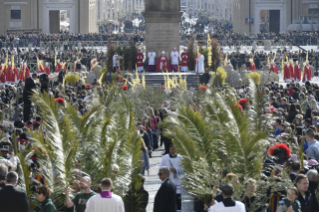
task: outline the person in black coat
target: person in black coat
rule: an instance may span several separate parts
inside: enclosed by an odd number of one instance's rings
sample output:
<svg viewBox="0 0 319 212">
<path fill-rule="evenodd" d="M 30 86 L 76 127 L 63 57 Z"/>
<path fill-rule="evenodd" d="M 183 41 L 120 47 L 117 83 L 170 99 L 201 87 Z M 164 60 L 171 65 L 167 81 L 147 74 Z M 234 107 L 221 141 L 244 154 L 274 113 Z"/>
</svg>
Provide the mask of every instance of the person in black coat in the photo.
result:
<svg viewBox="0 0 319 212">
<path fill-rule="evenodd" d="M 33 72 L 32 77 L 28 77 L 25 82 L 25 85 L 23 93 L 24 109 L 23 113 L 24 115 L 24 122 L 30 121 L 29 120 L 30 116 L 31 102 L 30 98 L 31 98 L 33 93 L 32 90 L 36 88 L 36 84 L 35 81 L 37 78 L 37 74 Z"/>
<path fill-rule="evenodd" d="M 0 190 L 0 205 L 1 211 L 8 212 L 30 212 L 29 204 L 27 198 L 26 193 L 15 188 L 15 186 L 17 183 L 18 179 L 18 175 L 17 173 L 12 171 L 7 174 L 6 179 L 6 186 Z"/>
<path fill-rule="evenodd" d="M 171 181 L 169 177 L 170 173 L 170 171 L 168 167 L 162 166 L 159 170 L 159 174 L 158 172 L 159 177 L 163 182 L 157 193 L 155 197 L 154 206 L 154 212 L 175 212 L 177 211 L 176 206 L 176 187 L 173 181 Z"/>
</svg>

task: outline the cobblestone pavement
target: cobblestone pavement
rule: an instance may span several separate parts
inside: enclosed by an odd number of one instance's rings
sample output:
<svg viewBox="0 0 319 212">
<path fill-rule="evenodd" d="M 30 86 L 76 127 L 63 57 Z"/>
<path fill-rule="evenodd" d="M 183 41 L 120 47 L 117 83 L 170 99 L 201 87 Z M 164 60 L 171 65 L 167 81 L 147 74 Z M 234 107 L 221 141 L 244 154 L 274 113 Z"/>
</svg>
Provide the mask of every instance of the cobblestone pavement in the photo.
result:
<svg viewBox="0 0 319 212">
<path fill-rule="evenodd" d="M 153 158 L 150 158 L 150 172 L 148 176 L 146 173 L 146 181 L 144 185 L 145 190 L 149 192 L 149 200 L 147 208 L 147 212 L 153 212 L 154 200 L 156 194 L 161 184 L 161 182 L 157 175 L 160 161 L 164 150 L 163 146 L 158 149 L 156 150 L 152 153 Z M 182 212 L 194 212 L 193 209 L 193 198 L 186 194 L 186 193 L 185 189 L 182 189 Z"/>
<path fill-rule="evenodd" d="M 152 152 L 152 158 L 150 158 L 150 169 L 149 174 L 148 176 L 146 172 L 146 181 L 144 185 L 145 190 L 149 192 L 149 200 L 147 208 L 147 212 L 153 212 L 154 200 L 156 194 L 161 184 L 161 182 L 158 176 L 157 176 L 159 165 L 162 155 L 163 151 L 164 151 L 163 147 L 160 147 L 160 148 Z"/>
</svg>

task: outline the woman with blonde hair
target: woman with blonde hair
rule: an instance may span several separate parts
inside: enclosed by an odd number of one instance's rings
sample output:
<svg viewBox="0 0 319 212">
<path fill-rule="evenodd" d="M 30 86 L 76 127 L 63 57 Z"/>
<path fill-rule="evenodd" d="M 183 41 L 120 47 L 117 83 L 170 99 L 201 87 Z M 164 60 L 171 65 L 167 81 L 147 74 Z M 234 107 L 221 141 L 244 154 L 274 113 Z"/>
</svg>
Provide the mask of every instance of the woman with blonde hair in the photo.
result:
<svg viewBox="0 0 319 212">
<path fill-rule="evenodd" d="M 314 97 L 311 97 L 311 100 L 309 102 L 309 106 L 312 112 L 313 111 L 319 111 L 319 108 L 317 103 Z"/>
</svg>

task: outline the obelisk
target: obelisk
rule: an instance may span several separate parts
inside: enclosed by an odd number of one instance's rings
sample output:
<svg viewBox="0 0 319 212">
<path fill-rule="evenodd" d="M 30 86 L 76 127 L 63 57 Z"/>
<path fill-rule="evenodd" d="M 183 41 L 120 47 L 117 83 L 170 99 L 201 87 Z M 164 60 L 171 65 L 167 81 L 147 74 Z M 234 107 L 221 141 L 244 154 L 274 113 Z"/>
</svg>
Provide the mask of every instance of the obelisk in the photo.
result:
<svg viewBox="0 0 319 212">
<path fill-rule="evenodd" d="M 152 48 L 157 54 L 157 58 L 161 53 L 163 51 L 165 51 L 168 57 L 170 53 L 175 47 L 179 51 L 180 40 L 179 33 L 179 23 L 183 12 L 180 11 L 180 0 L 145 0 L 145 12 L 142 13 L 145 19 L 146 31 L 146 50 L 147 54 Z"/>
</svg>

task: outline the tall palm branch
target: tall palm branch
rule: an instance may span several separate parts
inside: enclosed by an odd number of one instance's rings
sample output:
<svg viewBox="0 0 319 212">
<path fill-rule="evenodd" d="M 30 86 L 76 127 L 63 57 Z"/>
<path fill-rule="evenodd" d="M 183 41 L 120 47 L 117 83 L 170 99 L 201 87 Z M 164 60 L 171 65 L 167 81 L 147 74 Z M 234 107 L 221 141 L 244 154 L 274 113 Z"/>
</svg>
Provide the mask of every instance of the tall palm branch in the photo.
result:
<svg viewBox="0 0 319 212">
<path fill-rule="evenodd" d="M 234 106 L 237 102 L 235 95 L 231 89 L 227 90 L 227 95 L 222 98 L 225 98 L 224 104 L 225 103 L 224 107 L 228 107 L 232 114 L 232 118 L 229 126 L 231 126 L 225 134 L 225 142 L 226 142 L 233 146 L 231 154 L 234 157 L 232 165 L 232 172 L 240 174 L 244 177 L 254 177 L 259 173 L 261 165 L 261 158 L 263 150 L 266 144 L 268 144 L 267 140 L 267 136 L 265 132 L 255 129 L 253 125 L 251 125 L 249 119 L 245 116 L 239 108 Z"/>
<path fill-rule="evenodd" d="M 53 191 L 52 199 L 57 208 L 60 209 L 64 207 L 64 199 L 65 201 L 64 189 L 72 179 L 72 169 L 69 167 L 73 167 L 75 161 L 74 160 L 78 148 L 79 140 L 78 136 L 75 131 L 68 116 L 63 114 L 62 109 L 57 103 L 54 103 L 54 97 L 47 94 L 43 94 L 35 93 L 32 97 L 32 101 L 36 103 L 40 108 L 45 131 L 36 132 L 32 133 L 32 140 L 35 141 L 43 147 L 47 152 L 50 159 L 52 169 L 48 171 L 49 181 L 52 182 L 51 187 Z"/>
</svg>

